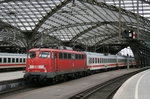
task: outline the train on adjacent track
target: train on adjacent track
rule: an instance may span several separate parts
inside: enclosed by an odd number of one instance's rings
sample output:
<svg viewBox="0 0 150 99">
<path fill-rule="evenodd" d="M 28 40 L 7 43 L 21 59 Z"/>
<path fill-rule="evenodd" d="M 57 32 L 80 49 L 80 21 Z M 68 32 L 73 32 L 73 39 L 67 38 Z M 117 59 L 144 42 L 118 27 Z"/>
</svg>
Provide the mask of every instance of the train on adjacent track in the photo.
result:
<svg viewBox="0 0 150 99">
<path fill-rule="evenodd" d="M 103 69 L 113 68 L 126 66 L 129 65 L 136 65 L 135 60 L 133 57 L 126 57 L 114 55 L 106 55 L 98 53 L 88 52 L 81 52 L 69 50 L 61 50 L 53 49 L 43 48 L 41 49 L 33 49 L 29 50 L 29 52 L 27 56 L 26 73 L 25 72 L 24 78 L 28 80 L 29 81 L 34 81 L 39 82 L 44 80 L 51 79 L 52 81 L 56 81 L 59 79 L 65 79 L 70 77 L 83 76 L 89 74 L 93 72 L 102 70 Z"/>
<path fill-rule="evenodd" d="M 27 54 L 22 54 L 8 53 L 0 53 L 0 70 L 13 69 L 25 68 L 26 66 L 26 64 Z"/>
</svg>

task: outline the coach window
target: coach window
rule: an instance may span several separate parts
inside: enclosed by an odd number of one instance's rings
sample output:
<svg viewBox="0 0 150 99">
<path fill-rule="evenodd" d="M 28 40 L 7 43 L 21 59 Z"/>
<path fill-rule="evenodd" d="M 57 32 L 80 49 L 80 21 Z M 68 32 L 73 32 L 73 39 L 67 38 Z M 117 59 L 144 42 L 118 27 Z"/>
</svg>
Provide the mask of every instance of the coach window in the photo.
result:
<svg viewBox="0 0 150 99">
<path fill-rule="evenodd" d="M 95 58 L 95 63 L 97 63 L 97 58 Z"/>
<path fill-rule="evenodd" d="M 94 57 L 93 59 L 93 64 L 94 62 Z"/>
<path fill-rule="evenodd" d="M 5 64 L 7 62 L 7 58 L 4 58 L 3 61 Z"/>
<path fill-rule="evenodd" d="M 2 63 L 2 58 L 0 58 L 0 63 Z"/>
<path fill-rule="evenodd" d="M 22 63 L 22 58 L 20 58 L 20 63 Z"/>
<path fill-rule="evenodd" d="M 90 65 L 91 61 L 91 58 L 87 59 L 89 60 L 88 62 Z"/>
<path fill-rule="evenodd" d="M 26 61 L 25 57 L 23 60 L 24 64 Z"/>
<path fill-rule="evenodd" d="M 19 59 L 17 57 L 16 60 L 17 64 L 19 61 Z"/>
<path fill-rule="evenodd" d="M 2 58 L 0 58 L 0 63 L 2 63 Z"/>
<path fill-rule="evenodd" d="M 15 58 L 12 58 L 12 63 L 16 62 L 15 61 Z"/>
<path fill-rule="evenodd" d="M 16 60 L 17 64 L 19 61 L 19 59 L 17 57 Z"/>
<path fill-rule="evenodd" d="M 8 63 L 11 63 L 11 58 L 8 58 Z"/>
</svg>

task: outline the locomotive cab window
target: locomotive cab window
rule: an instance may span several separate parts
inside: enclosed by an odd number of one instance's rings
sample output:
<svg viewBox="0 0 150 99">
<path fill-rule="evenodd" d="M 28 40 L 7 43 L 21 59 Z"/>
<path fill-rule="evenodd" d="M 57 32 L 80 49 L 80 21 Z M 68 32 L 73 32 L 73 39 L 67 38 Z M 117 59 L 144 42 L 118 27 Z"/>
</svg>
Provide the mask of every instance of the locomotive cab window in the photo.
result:
<svg viewBox="0 0 150 99">
<path fill-rule="evenodd" d="M 36 56 L 36 52 L 31 52 L 28 54 L 28 58 L 35 58 Z"/>
<path fill-rule="evenodd" d="M 40 52 L 39 57 L 40 58 L 50 58 L 50 52 Z"/>
</svg>

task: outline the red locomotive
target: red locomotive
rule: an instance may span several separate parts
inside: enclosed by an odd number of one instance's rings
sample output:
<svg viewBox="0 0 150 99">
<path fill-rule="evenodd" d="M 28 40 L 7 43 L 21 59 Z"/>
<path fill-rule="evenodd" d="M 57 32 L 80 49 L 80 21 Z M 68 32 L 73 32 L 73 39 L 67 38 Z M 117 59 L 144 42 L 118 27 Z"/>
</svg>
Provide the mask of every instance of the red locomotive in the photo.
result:
<svg viewBox="0 0 150 99">
<path fill-rule="evenodd" d="M 85 53 L 81 52 L 65 50 L 46 49 L 45 49 L 31 49 L 29 52 L 27 60 L 26 72 L 25 77 L 27 79 L 38 79 L 42 80 L 46 78 L 55 78 L 61 75 L 62 76 L 70 75 L 74 73 L 77 73 L 82 72 L 87 70 L 86 65 L 86 58 Z"/>
<path fill-rule="evenodd" d="M 97 71 L 101 69 L 105 69 L 109 68 L 120 67 L 130 65 L 135 65 L 135 61 L 134 58 L 131 57 L 129 58 L 121 56 L 113 55 L 106 55 L 98 53 L 86 52 L 80 52 L 68 50 L 64 50 L 48 49 L 45 48 L 41 49 L 31 49 L 28 54 L 27 62 L 26 67 L 26 73 L 24 77 L 25 79 L 39 81 L 51 78 L 54 82 L 55 81 L 58 79 L 64 79 L 70 77 L 82 76 L 90 72 Z"/>
</svg>

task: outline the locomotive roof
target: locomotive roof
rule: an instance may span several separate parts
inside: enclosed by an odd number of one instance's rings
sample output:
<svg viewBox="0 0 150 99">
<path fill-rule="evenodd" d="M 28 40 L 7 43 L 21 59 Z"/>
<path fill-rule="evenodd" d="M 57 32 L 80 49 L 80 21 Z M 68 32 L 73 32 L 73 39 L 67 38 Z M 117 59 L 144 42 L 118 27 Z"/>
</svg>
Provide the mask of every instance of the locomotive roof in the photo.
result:
<svg viewBox="0 0 150 99">
<path fill-rule="evenodd" d="M 29 52 L 32 51 L 53 51 L 64 52 L 69 53 L 67 52 L 72 53 L 85 54 L 82 52 L 75 51 L 69 50 L 63 50 L 55 49 L 43 48 L 39 49 L 41 48 L 38 48 L 34 49 L 29 50 Z"/>
</svg>

